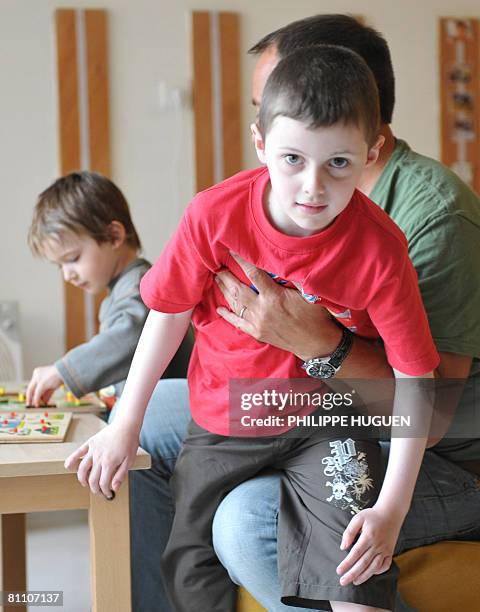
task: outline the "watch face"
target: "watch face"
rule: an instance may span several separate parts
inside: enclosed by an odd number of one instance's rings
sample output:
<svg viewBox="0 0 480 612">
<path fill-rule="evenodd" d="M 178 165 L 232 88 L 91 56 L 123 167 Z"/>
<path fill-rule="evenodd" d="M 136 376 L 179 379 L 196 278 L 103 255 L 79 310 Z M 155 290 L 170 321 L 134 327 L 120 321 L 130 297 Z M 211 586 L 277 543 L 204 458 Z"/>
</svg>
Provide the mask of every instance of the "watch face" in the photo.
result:
<svg viewBox="0 0 480 612">
<path fill-rule="evenodd" d="M 318 362 L 309 364 L 306 370 L 308 375 L 315 378 L 326 379 L 334 376 L 336 372 L 335 368 L 331 364 L 327 363 Z"/>
</svg>

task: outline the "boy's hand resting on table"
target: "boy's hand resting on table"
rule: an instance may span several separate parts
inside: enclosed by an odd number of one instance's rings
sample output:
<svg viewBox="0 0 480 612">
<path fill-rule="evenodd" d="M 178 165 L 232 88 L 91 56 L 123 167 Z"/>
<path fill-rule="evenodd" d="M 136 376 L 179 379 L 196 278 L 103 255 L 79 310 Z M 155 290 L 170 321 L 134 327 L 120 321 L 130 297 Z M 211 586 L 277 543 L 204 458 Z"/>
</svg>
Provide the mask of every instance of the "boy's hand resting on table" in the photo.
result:
<svg viewBox="0 0 480 612">
<path fill-rule="evenodd" d="M 39 406 L 43 400 L 43 402 L 48 402 L 53 393 L 63 382 L 63 380 L 54 364 L 46 366 L 38 367 L 34 369 L 33 373 L 26 392 L 26 404 L 30 406 Z"/>
<path fill-rule="evenodd" d="M 353 517 L 344 532 L 340 549 L 345 550 L 351 546 L 358 534 L 360 535 L 347 556 L 337 567 L 337 573 L 341 575 L 340 582 L 342 586 L 352 583 L 356 585 L 361 584 L 374 575 L 378 575 L 388 570 L 392 562 L 395 547 L 404 517 L 375 506 L 371 508 L 364 509 Z"/>
<path fill-rule="evenodd" d="M 114 422 L 103 429 L 89 439 L 65 460 L 65 469 L 75 469 L 78 462 L 77 475 L 79 482 L 84 486 L 88 485 L 93 493 L 101 493 L 108 499 L 112 498 L 112 492 L 116 493 L 127 474 L 134 461 L 139 444 L 139 433 L 131 428 Z"/>
</svg>

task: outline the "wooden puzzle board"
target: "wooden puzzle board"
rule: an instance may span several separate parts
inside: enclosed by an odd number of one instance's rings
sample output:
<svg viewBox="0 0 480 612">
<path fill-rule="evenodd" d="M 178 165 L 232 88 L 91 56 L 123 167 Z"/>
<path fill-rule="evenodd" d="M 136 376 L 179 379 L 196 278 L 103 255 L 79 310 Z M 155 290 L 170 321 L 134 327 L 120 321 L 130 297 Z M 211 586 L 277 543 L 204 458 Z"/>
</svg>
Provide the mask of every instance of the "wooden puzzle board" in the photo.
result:
<svg viewBox="0 0 480 612">
<path fill-rule="evenodd" d="M 51 412 L 43 410 L 32 410 L 27 413 L 14 411 L 0 415 L 0 444 L 5 443 L 19 443 L 62 442 L 65 438 L 67 430 L 72 418 L 72 413 Z"/>
</svg>

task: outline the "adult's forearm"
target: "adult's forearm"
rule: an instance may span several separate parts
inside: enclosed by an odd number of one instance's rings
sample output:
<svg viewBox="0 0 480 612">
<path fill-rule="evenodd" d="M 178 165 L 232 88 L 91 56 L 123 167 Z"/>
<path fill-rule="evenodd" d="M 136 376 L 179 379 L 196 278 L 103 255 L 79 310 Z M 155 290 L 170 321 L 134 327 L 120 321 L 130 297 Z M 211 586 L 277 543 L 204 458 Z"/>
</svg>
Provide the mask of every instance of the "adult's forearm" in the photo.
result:
<svg viewBox="0 0 480 612">
<path fill-rule="evenodd" d="M 379 378 L 384 379 L 393 378 L 393 373 L 391 368 L 387 361 L 385 352 L 382 346 L 367 340 L 354 336 L 351 350 L 342 365 L 335 377 L 339 379 L 374 379 Z"/>
</svg>

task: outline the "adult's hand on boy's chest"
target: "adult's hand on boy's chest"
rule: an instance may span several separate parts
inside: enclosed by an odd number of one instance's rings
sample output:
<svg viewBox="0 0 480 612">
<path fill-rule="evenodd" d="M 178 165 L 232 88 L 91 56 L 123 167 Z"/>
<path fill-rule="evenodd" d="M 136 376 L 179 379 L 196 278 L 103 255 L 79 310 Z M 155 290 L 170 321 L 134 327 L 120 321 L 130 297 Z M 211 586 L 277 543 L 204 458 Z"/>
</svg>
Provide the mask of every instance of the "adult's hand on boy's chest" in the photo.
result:
<svg viewBox="0 0 480 612">
<path fill-rule="evenodd" d="M 258 294 L 242 283 L 228 271 L 218 272 L 216 279 L 218 285 L 229 305 L 231 310 L 221 307 L 216 312 L 231 324 L 260 341 L 270 344 L 297 355 L 301 359 L 306 360 L 316 356 L 330 354 L 338 344 L 340 334 L 338 326 L 333 322 L 327 310 L 320 305 L 308 303 L 297 290 L 286 288 L 275 282 L 268 274 L 237 256 L 232 254 L 251 282 L 258 289 Z"/>
</svg>

